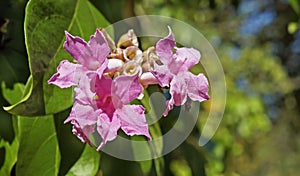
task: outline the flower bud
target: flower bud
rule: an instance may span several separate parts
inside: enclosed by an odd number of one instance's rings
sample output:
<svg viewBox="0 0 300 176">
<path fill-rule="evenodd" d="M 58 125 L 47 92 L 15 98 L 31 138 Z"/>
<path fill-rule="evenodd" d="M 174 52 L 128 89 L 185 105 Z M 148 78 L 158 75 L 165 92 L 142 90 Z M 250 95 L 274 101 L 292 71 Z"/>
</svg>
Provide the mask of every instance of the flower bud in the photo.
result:
<svg viewBox="0 0 300 176">
<path fill-rule="evenodd" d="M 118 42 L 117 47 L 118 48 L 126 48 L 130 46 L 137 46 L 138 48 L 138 42 L 137 37 L 134 32 L 133 29 L 130 29 L 127 33 L 121 36 Z"/>
<path fill-rule="evenodd" d="M 124 56 L 125 60 L 129 61 L 130 60 L 134 60 L 139 63 L 141 63 L 143 58 L 142 57 L 142 52 L 138 47 L 134 46 L 129 46 L 131 47 L 127 47 L 124 51 L 123 49 L 123 58 Z"/>
<path fill-rule="evenodd" d="M 123 67 L 123 74 L 126 75 L 134 75 L 138 73 L 140 74 L 142 73 L 142 69 L 140 65 L 136 62 L 134 61 L 130 61 L 126 63 L 125 63 Z"/>
<path fill-rule="evenodd" d="M 106 70 L 104 71 L 107 72 L 115 72 L 117 70 L 121 69 L 123 67 L 124 63 L 122 60 L 116 59 L 108 59 L 108 65 Z"/>
<path fill-rule="evenodd" d="M 149 86 L 147 85 L 154 84 L 158 84 L 158 82 L 155 76 L 150 72 L 147 72 L 143 73 L 140 77 L 140 82 L 145 88 Z"/>
</svg>

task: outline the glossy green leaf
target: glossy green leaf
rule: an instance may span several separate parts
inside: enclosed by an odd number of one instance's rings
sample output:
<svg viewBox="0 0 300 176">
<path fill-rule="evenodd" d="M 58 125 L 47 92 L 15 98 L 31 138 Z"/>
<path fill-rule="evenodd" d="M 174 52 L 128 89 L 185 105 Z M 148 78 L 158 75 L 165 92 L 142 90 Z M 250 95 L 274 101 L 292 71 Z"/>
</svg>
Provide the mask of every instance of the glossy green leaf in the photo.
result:
<svg viewBox="0 0 300 176">
<path fill-rule="evenodd" d="M 100 155 L 95 149 L 86 144 L 86 145 L 82 154 L 78 161 L 74 164 L 67 174 L 67 176 L 83 176 L 81 175 L 90 176 L 95 176 L 97 173 L 99 167 Z"/>
<path fill-rule="evenodd" d="M 18 135 L 17 135 L 16 135 L 12 143 L 10 145 L 8 141 L 0 140 L 0 148 L 4 147 L 5 151 L 5 158 L 4 163 L 0 170 L 0 175 L 10 175 L 11 171 L 17 160 L 19 145 L 19 140 Z M 18 83 L 14 84 L 14 86 L 13 90 L 6 88 L 6 86 L 5 82 L 2 82 L 1 86 L 3 95 L 6 100 L 10 103 L 14 103 L 19 101 L 22 96 L 24 89 L 24 85 L 20 83 Z M 13 121 L 14 133 L 18 134 L 18 130 L 17 123 L 16 125 L 17 119 L 13 117 Z"/>
<path fill-rule="evenodd" d="M 2 148 L 2 146 L 5 150 L 5 156 L 4 163 L 0 170 L 0 175 L 11 175 L 11 171 L 13 167 L 17 160 L 17 155 L 19 144 L 18 140 L 16 137 L 12 143 L 13 144 L 9 144 L 9 142 L 3 140 L 0 140 L 0 148 Z"/>
<path fill-rule="evenodd" d="M 58 145 L 58 141 L 56 137 L 56 132 L 54 120 L 52 115 L 47 115 L 49 116 L 44 116 L 33 118 L 18 116 L 13 120 L 14 124 L 15 138 L 13 143 L 10 148 L 6 149 L 6 156 L 12 158 L 11 162 L 15 161 L 18 156 L 18 161 L 16 165 L 16 175 L 57 175 L 59 170 L 60 159 L 60 155 Z M 4 97 L 11 103 L 15 103 L 21 98 L 23 93 L 27 91 L 23 84 L 18 83 L 14 85 L 14 89 L 12 90 L 6 88 L 4 83 L 2 83 L 2 89 Z M 18 146 L 20 146 L 18 151 Z"/>
<path fill-rule="evenodd" d="M 63 42 L 65 41 L 64 30 L 68 30 L 71 34 L 80 36 L 87 40 L 95 31 L 99 27 L 105 27 L 110 24 L 95 7 L 86 0 L 69 1 L 61 0 L 30 0 L 26 7 L 25 26 L 25 38 L 32 80 L 30 83 L 28 92 L 21 101 L 9 107 L 4 108 L 9 112 L 18 115 L 32 116 L 50 114 L 59 112 L 71 106 L 72 102 L 72 89 L 61 89 L 53 85 L 48 85 L 47 80 L 56 72 L 56 68 L 60 61 L 65 59 L 72 60 L 71 56 L 67 52 L 63 50 Z"/>
<path fill-rule="evenodd" d="M 60 158 L 60 154 L 58 145 L 58 141 L 56 137 L 56 133 L 55 129 L 54 120 L 52 114 L 47 116 L 42 116 L 33 118 L 18 116 L 18 120 L 17 124 L 18 126 L 19 132 L 18 136 L 20 141 L 20 147 L 18 153 L 18 161 L 16 165 L 16 174 L 19 175 L 57 175 L 59 170 Z"/>
</svg>

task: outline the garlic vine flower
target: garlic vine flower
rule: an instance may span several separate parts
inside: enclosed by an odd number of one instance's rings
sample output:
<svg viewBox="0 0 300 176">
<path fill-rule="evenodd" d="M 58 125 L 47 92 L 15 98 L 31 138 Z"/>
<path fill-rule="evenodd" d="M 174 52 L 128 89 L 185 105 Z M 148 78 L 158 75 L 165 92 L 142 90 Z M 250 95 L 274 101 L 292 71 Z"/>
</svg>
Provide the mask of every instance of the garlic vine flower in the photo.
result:
<svg viewBox="0 0 300 176">
<path fill-rule="evenodd" d="M 74 37 L 66 31 L 66 40 L 64 44 L 64 48 L 74 59 L 75 63 L 64 60 L 57 66 L 57 71 L 48 81 L 49 84 L 53 84 L 61 88 L 66 88 L 74 86 L 74 102 L 69 116 L 64 122 L 73 124 L 72 132 L 83 142 L 87 142 L 92 146 L 91 134 L 98 133 L 102 140 L 97 148 L 99 152 L 108 141 L 114 140 L 117 136 L 118 130 L 123 130 L 126 135 L 142 135 L 152 140 L 146 120 L 144 107 L 141 105 L 130 105 L 130 101 L 143 98 L 143 90 L 147 88 L 149 84 L 156 84 L 162 87 L 170 87 L 171 99 L 166 101 L 167 108 L 164 114 L 165 117 L 174 105 L 178 106 L 182 105 L 187 101 L 187 97 L 195 101 L 203 101 L 209 99 L 208 90 L 208 82 L 203 74 L 195 75 L 189 72 L 190 68 L 199 62 L 200 58 L 200 53 L 196 50 L 192 48 L 177 48 L 173 33 L 169 27 L 169 35 L 157 42 L 156 47 L 151 47 L 143 52 L 139 47 L 137 37 L 132 29 L 125 34 L 121 36 L 116 47 L 114 42 L 105 31 L 104 29 L 97 29 L 95 34 L 91 36 L 88 43 L 79 37 Z"/>
</svg>

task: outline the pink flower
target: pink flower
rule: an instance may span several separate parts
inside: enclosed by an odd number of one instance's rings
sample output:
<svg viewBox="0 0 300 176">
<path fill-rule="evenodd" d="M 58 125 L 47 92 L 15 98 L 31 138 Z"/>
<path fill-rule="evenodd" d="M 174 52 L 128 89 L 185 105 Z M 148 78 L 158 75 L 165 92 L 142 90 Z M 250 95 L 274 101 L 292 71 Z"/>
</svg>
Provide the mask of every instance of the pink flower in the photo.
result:
<svg viewBox="0 0 300 176">
<path fill-rule="evenodd" d="M 74 59 L 77 63 L 72 63 L 66 60 L 61 61 L 57 68 L 57 72 L 48 80 L 48 84 L 53 84 L 61 88 L 67 88 L 72 86 L 76 86 L 74 89 L 75 95 L 74 99 L 74 103 L 70 114 L 65 123 L 70 122 L 73 124 L 73 133 L 83 142 L 88 142 L 91 146 L 92 144 L 89 137 L 94 131 L 94 127 L 97 122 L 98 117 L 102 111 L 98 109 L 93 99 L 95 94 L 91 90 L 91 80 L 94 80 L 96 74 L 102 75 L 108 64 L 107 57 L 110 51 L 110 49 L 101 31 L 97 30 L 95 34 L 90 37 L 90 41 L 88 43 L 79 37 L 75 37 L 65 31 L 66 36 L 66 40 L 64 44 L 64 48 Z"/>
<path fill-rule="evenodd" d="M 136 98 L 142 93 L 143 89 L 139 82 L 138 73 L 134 75 L 123 75 L 117 76 L 113 79 L 105 76 L 104 72 L 114 70 L 122 67 L 122 63 L 111 60 L 110 65 L 107 57 L 111 51 L 104 36 L 101 31 L 97 30 L 88 43 L 79 37 L 75 37 L 66 32 L 66 41 L 64 47 L 78 63 L 72 63 L 66 60 L 62 61 L 58 66 L 57 71 L 48 81 L 49 84 L 54 84 L 62 88 L 75 86 L 74 90 L 75 94 L 73 107 L 69 116 L 65 121 L 65 123 L 71 122 L 73 126 L 72 132 L 83 142 L 88 142 L 92 147 L 92 141 L 90 137 L 95 132 L 102 136 L 102 141 L 96 150 L 101 150 L 104 145 L 109 141 L 114 140 L 117 136 L 117 132 L 120 128 L 128 135 L 144 135 L 148 138 L 151 139 L 145 117 L 143 105 L 129 105 L 130 102 Z"/>
<path fill-rule="evenodd" d="M 142 92 L 142 88 L 138 81 L 138 75 L 127 76 L 123 75 L 119 76 L 115 79 L 108 78 L 104 76 L 101 77 L 94 73 L 80 79 L 80 84 L 75 89 L 75 100 L 70 115 L 65 123 L 71 122 L 73 125 L 73 132 L 82 142 L 86 142 L 92 145 L 90 135 L 95 132 L 95 126 L 102 139 L 100 144 L 96 150 L 101 150 L 106 143 L 113 140 L 117 137 L 117 133 L 120 128 L 128 135 L 143 135 L 150 139 L 152 139 L 149 133 L 143 106 L 139 105 L 129 105 L 128 103 L 138 97 Z"/>
<path fill-rule="evenodd" d="M 127 135 L 143 135 L 151 140 L 151 137 L 148 131 L 148 127 L 144 113 L 144 108 L 140 105 L 128 105 L 128 103 L 135 99 L 141 94 L 143 89 L 138 80 L 138 74 L 127 76 L 123 75 L 119 76 L 114 79 L 103 77 L 97 78 L 95 86 L 96 96 L 97 96 L 96 101 L 97 107 L 102 110 L 102 114 L 98 119 L 97 126 L 97 130 L 103 139 L 100 145 L 97 150 L 100 150 L 106 142 L 115 139 L 117 135 L 117 131 L 121 128 Z"/>
<path fill-rule="evenodd" d="M 208 82 L 205 76 L 202 74 L 195 75 L 189 72 L 190 68 L 199 62 L 201 56 L 199 52 L 192 48 L 184 48 L 186 47 L 178 48 L 176 46 L 174 35 L 169 27 L 169 35 L 163 39 L 159 40 L 156 45 L 156 52 L 159 57 L 162 64 L 155 63 L 152 73 L 157 79 L 161 87 L 170 87 L 171 99 L 167 101 L 167 107 L 164 115 L 165 117 L 172 108 L 173 110 L 173 105 L 179 106 L 184 104 L 187 100 L 187 96 L 193 100 L 200 102 L 209 99 L 208 90 Z M 174 49 L 176 52 L 174 53 Z"/>
<path fill-rule="evenodd" d="M 86 75 L 81 77 L 80 82 L 78 86 L 74 88 L 75 95 L 74 98 L 74 103 L 71 112 L 69 116 L 65 121 L 64 123 L 68 123 L 69 121 L 73 125 L 73 129 L 72 132 L 83 142 L 87 142 L 92 147 L 92 143 L 89 136 L 93 133 L 94 133 L 95 126 L 97 123 L 98 118 L 101 114 L 103 111 L 97 107 L 97 105 L 94 99 L 95 95 L 95 93 L 91 91 L 91 79 L 95 79 L 96 74 L 95 73 L 94 78 L 90 78 L 93 76 L 88 76 Z"/>
<path fill-rule="evenodd" d="M 65 60 L 60 63 L 57 69 L 58 72 L 51 77 L 48 81 L 49 84 L 54 84 L 62 88 L 66 88 L 78 84 L 79 80 L 82 75 L 86 75 L 89 72 L 96 72 L 101 76 L 107 66 L 108 62 L 107 57 L 110 51 L 110 49 L 101 31 L 97 29 L 95 35 L 90 36 L 90 40 L 88 43 L 79 37 L 75 37 L 70 34 L 66 31 L 66 40 L 64 44 L 64 49 L 70 53 L 70 55 L 80 64 L 70 63 L 69 61 Z"/>
<path fill-rule="evenodd" d="M 69 52 L 77 63 L 72 63 L 66 60 L 62 61 L 57 68 L 57 72 L 48 81 L 49 84 L 54 84 L 62 88 L 74 86 L 74 103 L 70 114 L 65 123 L 70 122 L 73 126 L 72 132 L 83 142 L 87 142 L 92 146 L 93 140 L 89 137 L 98 132 L 102 139 L 97 149 L 101 150 L 106 143 L 113 140 L 117 137 L 118 130 L 121 129 L 128 135 L 143 135 L 151 140 L 146 119 L 144 114 L 145 108 L 141 105 L 130 105 L 131 101 L 141 96 L 143 91 L 142 84 L 145 88 L 150 84 L 158 84 L 162 87 L 170 87 L 171 99 L 166 102 L 167 106 L 164 116 L 172 109 L 174 105 L 178 106 L 182 105 L 187 101 L 187 97 L 195 101 L 203 101 L 209 99 L 208 90 L 208 82 L 205 76 L 202 74 L 195 75 L 189 72 L 190 68 L 199 62 L 200 58 L 200 53 L 196 50 L 192 48 L 177 48 L 172 31 L 169 28 L 169 35 L 156 43 L 156 55 L 153 47 L 145 53 L 148 57 L 144 58 L 142 51 L 138 48 L 135 35 L 129 35 L 121 40 L 120 45 L 127 49 L 111 50 L 105 37 L 100 30 L 96 30 L 95 34 L 91 36 L 88 43 L 79 37 L 74 37 L 66 31 L 66 41 L 64 44 L 64 49 Z M 133 39 L 134 43 L 127 43 Z M 124 54 L 120 55 L 119 51 Z"/>
</svg>

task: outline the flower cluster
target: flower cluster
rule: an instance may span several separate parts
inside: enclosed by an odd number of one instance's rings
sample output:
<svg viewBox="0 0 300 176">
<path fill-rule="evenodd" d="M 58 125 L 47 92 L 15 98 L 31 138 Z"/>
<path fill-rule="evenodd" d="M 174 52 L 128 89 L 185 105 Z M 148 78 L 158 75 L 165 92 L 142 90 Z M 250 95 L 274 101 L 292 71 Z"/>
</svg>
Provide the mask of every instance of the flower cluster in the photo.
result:
<svg viewBox="0 0 300 176">
<path fill-rule="evenodd" d="M 174 105 L 179 106 L 184 104 L 188 97 L 193 100 L 200 102 L 209 99 L 208 92 L 208 82 L 206 78 L 203 74 L 195 75 L 188 70 L 200 61 L 200 52 L 192 48 L 177 48 L 173 33 L 169 27 L 169 35 L 158 41 L 155 47 L 150 47 L 144 52 L 139 49 L 137 38 L 133 30 L 129 30 L 126 34 L 122 35 L 116 45 L 106 32 L 102 29 L 97 29 L 95 34 L 91 36 L 88 43 L 79 37 L 74 37 L 66 31 L 66 40 L 64 44 L 64 49 L 74 58 L 74 62 L 70 62 L 66 60 L 61 61 L 55 74 L 48 81 L 49 84 L 54 84 L 62 88 L 66 88 L 74 86 L 74 103 L 70 114 L 65 123 L 70 122 L 73 126 L 73 132 L 82 142 L 86 142 L 92 145 L 90 136 L 96 131 L 103 139 L 97 149 L 99 151 L 109 141 L 114 140 L 117 136 L 118 129 L 122 129 L 127 135 L 144 135 L 151 140 L 144 112 L 146 111 L 142 105 L 131 105 L 130 102 L 143 97 L 143 91 L 149 84 L 157 84 L 161 87 L 170 87 L 171 99 L 166 101 L 167 107 L 163 115 L 166 116 Z"/>
</svg>

